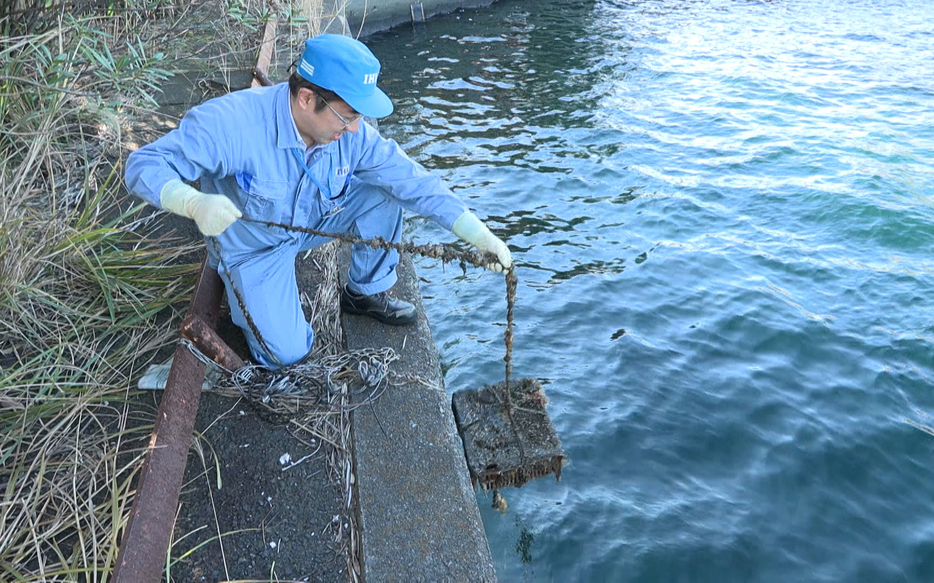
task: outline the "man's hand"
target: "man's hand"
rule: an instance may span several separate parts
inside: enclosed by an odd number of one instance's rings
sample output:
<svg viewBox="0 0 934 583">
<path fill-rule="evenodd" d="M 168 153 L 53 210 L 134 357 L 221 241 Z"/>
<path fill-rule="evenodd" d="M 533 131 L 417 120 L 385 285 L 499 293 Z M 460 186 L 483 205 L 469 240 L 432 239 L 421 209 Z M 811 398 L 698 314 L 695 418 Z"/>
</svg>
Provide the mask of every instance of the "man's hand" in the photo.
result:
<svg viewBox="0 0 934 583">
<path fill-rule="evenodd" d="M 459 238 L 475 246 L 478 250 L 496 255 L 498 262 L 492 263 L 486 266 L 490 270 L 498 272 L 512 268 L 512 260 L 510 251 L 504 242 L 493 234 L 486 225 L 482 222 L 472 213 L 468 211 L 461 215 L 453 224 L 452 231 Z"/>
<path fill-rule="evenodd" d="M 219 235 L 238 219 L 242 217 L 242 213 L 226 196 L 202 193 L 177 179 L 169 181 L 163 188 L 160 197 L 163 208 L 175 214 L 194 220 L 200 232 L 207 236 L 215 236 Z"/>
</svg>

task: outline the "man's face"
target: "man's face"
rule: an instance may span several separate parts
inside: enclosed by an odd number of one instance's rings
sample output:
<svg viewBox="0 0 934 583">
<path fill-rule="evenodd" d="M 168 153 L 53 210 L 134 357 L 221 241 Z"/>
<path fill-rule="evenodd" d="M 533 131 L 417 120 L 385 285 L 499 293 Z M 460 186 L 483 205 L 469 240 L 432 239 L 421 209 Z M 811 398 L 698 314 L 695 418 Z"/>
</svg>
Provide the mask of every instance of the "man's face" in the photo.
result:
<svg viewBox="0 0 934 583">
<path fill-rule="evenodd" d="M 360 114 L 355 111 L 346 103 L 342 101 L 326 102 L 326 106 L 319 111 L 315 111 L 315 106 L 317 102 L 317 95 L 309 89 L 301 88 L 293 102 L 293 115 L 297 128 L 308 146 L 315 144 L 323 145 L 338 140 L 345 131 L 355 133 L 359 128 Z"/>
</svg>

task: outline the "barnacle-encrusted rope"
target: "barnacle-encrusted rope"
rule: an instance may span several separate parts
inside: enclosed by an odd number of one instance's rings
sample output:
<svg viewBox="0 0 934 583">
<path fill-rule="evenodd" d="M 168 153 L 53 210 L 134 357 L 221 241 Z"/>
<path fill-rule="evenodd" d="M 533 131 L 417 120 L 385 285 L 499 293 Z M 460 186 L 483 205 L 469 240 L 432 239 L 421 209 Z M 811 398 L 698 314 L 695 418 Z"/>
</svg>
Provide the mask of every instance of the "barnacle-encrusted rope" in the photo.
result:
<svg viewBox="0 0 934 583">
<path fill-rule="evenodd" d="M 257 406 L 263 416 L 272 421 L 284 422 L 312 409 L 328 409 L 337 404 L 344 410 L 361 406 L 378 398 L 390 383 L 406 380 L 422 380 L 398 377 L 390 371 L 389 365 L 400 357 L 391 348 L 346 351 L 336 344 L 316 347 L 313 352 L 297 363 L 283 368 L 269 348 L 248 311 L 240 291 L 234 283 L 216 238 L 209 239 L 251 332 L 262 349 L 280 368 L 273 370 L 263 366 L 250 364 L 237 371 L 229 371 L 215 386 L 215 390 L 245 397 Z M 447 245 L 416 245 L 410 242 L 396 243 L 379 238 L 363 239 L 349 234 L 328 232 L 242 217 L 248 222 L 335 239 L 352 244 L 360 244 L 438 259 L 445 263 L 457 261 L 466 270 L 466 264 L 487 268 L 498 260 L 495 255 L 474 250 L 459 250 Z M 507 325 L 505 333 L 506 353 L 506 409 L 512 410 L 508 386 L 512 368 L 511 359 L 513 339 L 513 310 L 517 280 L 513 270 L 506 273 L 507 291 Z M 348 400 L 336 397 L 349 394 L 356 395 L 353 406 L 347 406 Z M 203 360 L 209 360 L 189 343 L 188 348 Z"/>
<path fill-rule="evenodd" d="M 393 249 L 400 252 L 419 255 L 440 260 L 445 263 L 456 261 L 484 268 L 498 262 L 496 254 L 474 250 L 460 250 L 453 248 L 449 245 L 436 244 L 430 245 L 419 245 L 409 242 L 394 243 L 377 236 L 371 239 L 363 239 L 347 233 L 337 233 L 321 231 L 305 227 L 293 226 L 273 222 L 257 220 L 244 217 L 240 220 L 272 227 L 340 240 L 352 244 L 362 244 L 374 248 Z"/>
</svg>

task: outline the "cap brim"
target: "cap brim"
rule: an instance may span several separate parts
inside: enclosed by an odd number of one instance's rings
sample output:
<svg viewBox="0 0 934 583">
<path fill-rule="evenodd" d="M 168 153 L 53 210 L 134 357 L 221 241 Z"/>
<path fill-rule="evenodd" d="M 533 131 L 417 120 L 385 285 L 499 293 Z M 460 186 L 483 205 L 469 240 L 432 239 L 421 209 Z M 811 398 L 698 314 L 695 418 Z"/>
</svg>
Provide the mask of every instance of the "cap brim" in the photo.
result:
<svg viewBox="0 0 934 583">
<path fill-rule="evenodd" d="M 339 95 L 343 100 L 356 111 L 364 116 L 376 119 L 382 118 L 391 114 L 394 108 L 391 99 L 381 90 L 377 87 L 373 94 L 367 96 Z"/>
</svg>

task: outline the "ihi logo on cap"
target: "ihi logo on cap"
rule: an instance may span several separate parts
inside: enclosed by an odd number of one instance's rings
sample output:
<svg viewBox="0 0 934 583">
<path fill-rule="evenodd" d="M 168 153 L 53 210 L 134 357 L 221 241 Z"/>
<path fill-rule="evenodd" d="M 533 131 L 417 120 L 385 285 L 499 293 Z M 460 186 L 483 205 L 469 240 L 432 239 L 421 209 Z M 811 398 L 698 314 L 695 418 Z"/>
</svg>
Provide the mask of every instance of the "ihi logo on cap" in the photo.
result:
<svg viewBox="0 0 934 583">
<path fill-rule="evenodd" d="M 374 84 L 377 82 L 377 78 L 378 74 L 376 73 L 372 73 L 374 74 L 366 74 L 364 77 L 363 83 L 366 84 Z"/>
</svg>

